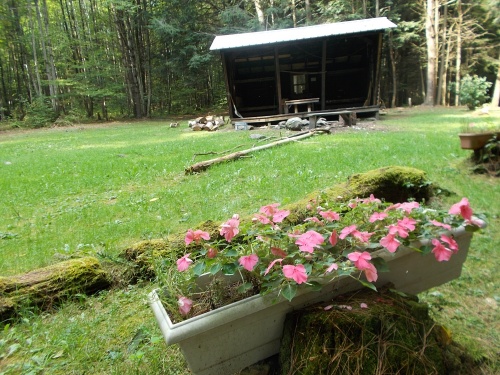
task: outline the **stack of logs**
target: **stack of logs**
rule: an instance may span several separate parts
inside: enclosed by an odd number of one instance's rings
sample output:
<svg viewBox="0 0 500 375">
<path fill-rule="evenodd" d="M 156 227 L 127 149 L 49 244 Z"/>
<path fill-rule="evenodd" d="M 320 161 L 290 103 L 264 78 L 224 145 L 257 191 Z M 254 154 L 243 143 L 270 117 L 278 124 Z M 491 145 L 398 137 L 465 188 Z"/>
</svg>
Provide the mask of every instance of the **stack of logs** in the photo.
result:
<svg viewBox="0 0 500 375">
<path fill-rule="evenodd" d="M 214 131 L 219 129 L 219 127 L 225 124 L 225 120 L 223 116 L 210 116 L 203 117 L 199 117 L 194 120 L 188 122 L 190 128 L 194 131 L 202 131 L 200 130 L 209 131 Z"/>
</svg>

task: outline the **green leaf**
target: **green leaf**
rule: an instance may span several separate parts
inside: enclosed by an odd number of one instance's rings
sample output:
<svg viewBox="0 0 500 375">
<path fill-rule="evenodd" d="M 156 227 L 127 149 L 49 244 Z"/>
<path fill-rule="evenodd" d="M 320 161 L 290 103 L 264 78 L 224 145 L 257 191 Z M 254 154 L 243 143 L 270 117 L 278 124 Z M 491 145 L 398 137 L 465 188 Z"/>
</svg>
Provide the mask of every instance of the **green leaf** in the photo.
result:
<svg viewBox="0 0 500 375">
<path fill-rule="evenodd" d="M 321 290 L 323 285 L 318 282 L 314 281 L 310 281 L 312 282 L 308 282 L 308 284 L 313 291 L 319 291 Z"/>
<path fill-rule="evenodd" d="M 217 274 L 222 268 L 222 265 L 218 263 L 215 264 L 211 266 L 213 267 L 211 267 L 209 272 L 213 275 Z"/>
<path fill-rule="evenodd" d="M 287 284 L 282 290 L 282 295 L 289 301 L 290 301 L 295 297 L 297 290 L 297 284 Z"/>
<path fill-rule="evenodd" d="M 230 263 L 228 264 L 224 264 L 222 267 L 222 271 L 224 275 L 234 275 L 237 269 L 237 265 L 234 263 Z"/>
<path fill-rule="evenodd" d="M 199 276 L 204 273 L 205 268 L 205 264 L 204 262 L 201 262 L 197 263 L 193 270 L 194 274 L 198 276 Z"/>
<path fill-rule="evenodd" d="M 374 284 L 371 283 L 363 280 L 359 280 L 359 281 L 362 285 L 371 289 L 375 291 L 377 291 L 377 289 Z"/>
<path fill-rule="evenodd" d="M 234 249 L 230 249 L 226 251 L 225 252 L 225 256 L 230 257 L 234 257 L 238 256 L 238 252 Z"/>
<path fill-rule="evenodd" d="M 240 293 L 244 293 L 251 289 L 253 287 L 252 283 L 248 282 L 246 282 L 244 283 L 238 287 L 237 291 Z"/>
</svg>

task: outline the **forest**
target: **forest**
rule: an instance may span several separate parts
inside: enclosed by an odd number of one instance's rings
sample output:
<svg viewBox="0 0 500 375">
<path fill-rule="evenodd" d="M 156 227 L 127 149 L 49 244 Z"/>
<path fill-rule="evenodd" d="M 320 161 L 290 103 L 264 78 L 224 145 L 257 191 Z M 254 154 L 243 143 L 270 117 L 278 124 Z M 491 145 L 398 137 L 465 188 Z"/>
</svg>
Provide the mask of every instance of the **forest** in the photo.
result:
<svg viewBox="0 0 500 375">
<path fill-rule="evenodd" d="M 461 83 L 472 79 L 475 90 L 484 91 L 488 95 L 481 100 L 497 107 L 500 100 L 500 0 L 332 0 L 153 0 L 3 0 L 0 4 L 0 121 L 9 121 L 18 127 L 41 127 L 49 124 L 64 125 L 82 121 L 104 121 L 123 118 L 159 118 L 171 115 L 192 114 L 201 111 L 224 111 L 227 105 L 221 59 L 217 53 L 208 50 L 215 35 L 287 28 L 384 16 L 399 26 L 385 33 L 381 72 L 380 105 L 387 107 L 425 104 L 425 105 L 461 106 Z"/>
</svg>

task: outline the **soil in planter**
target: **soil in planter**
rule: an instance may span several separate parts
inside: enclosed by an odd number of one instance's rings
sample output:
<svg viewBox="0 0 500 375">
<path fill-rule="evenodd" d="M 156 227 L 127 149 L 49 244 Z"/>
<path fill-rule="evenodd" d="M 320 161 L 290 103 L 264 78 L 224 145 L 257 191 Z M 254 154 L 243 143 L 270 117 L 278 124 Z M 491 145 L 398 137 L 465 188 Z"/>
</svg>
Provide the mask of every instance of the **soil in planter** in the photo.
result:
<svg viewBox="0 0 500 375">
<path fill-rule="evenodd" d="M 451 336 L 447 329 L 437 324 L 429 317 L 427 305 L 418 302 L 417 298 L 386 289 L 378 293 L 365 289 L 358 292 L 338 297 L 329 303 L 308 308 L 291 314 L 287 317 L 280 355 L 281 374 L 313 375 L 320 374 L 415 374 L 474 374 L 477 366 L 462 347 L 452 341 Z"/>
</svg>

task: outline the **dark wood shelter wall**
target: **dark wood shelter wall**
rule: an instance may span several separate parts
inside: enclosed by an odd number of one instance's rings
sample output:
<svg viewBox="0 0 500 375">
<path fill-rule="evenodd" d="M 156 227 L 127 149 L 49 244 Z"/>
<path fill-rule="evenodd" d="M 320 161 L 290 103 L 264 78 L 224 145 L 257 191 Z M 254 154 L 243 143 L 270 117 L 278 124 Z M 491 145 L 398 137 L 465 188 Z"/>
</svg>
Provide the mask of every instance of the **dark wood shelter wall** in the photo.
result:
<svg viewBox="0 0 500 375">
<path fill-rule="evenodd" d="M 380 61 L 379 52 L 382 40 L 380 32 L 361 35 L 312 39 L 305 41 L 284 43 L 272 45 L 245 47 L 221 51 L 227 82 L 229 100 L 233 111 L 232 117 L 236 117 L 235 109 L 244 117 L 276 115 L 285 113 L 284 101 L 309 98 L 319 98 L 314 107 L 314 111 L 325 111 L 333 109 L 377 105 L 378 72 Z M 299 111 L 307 111 L 304 104 Z"/>
</svg>

